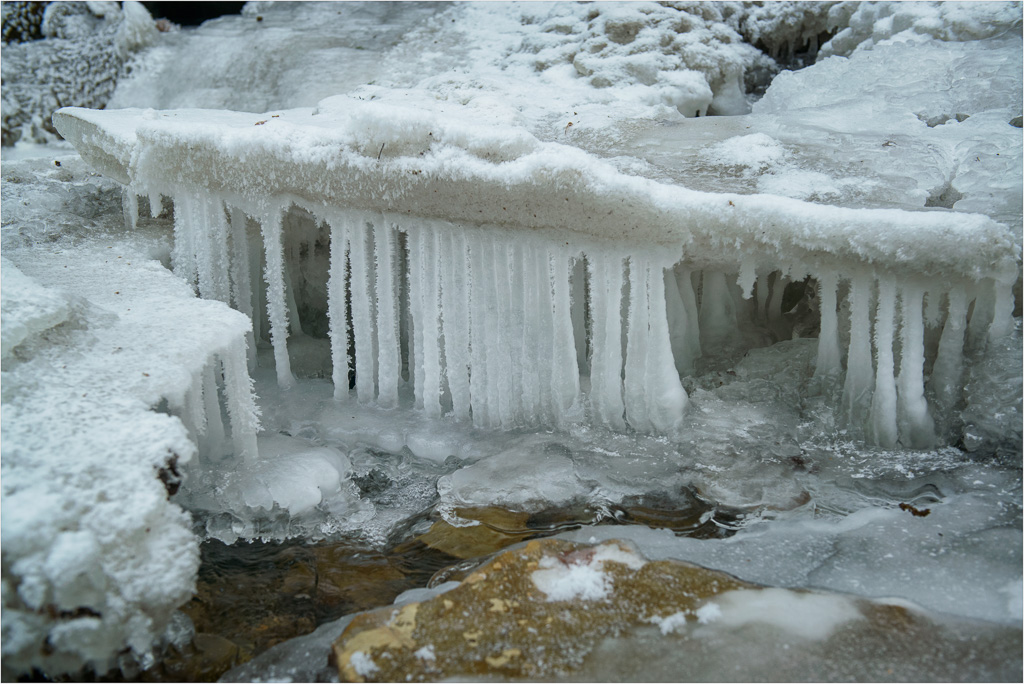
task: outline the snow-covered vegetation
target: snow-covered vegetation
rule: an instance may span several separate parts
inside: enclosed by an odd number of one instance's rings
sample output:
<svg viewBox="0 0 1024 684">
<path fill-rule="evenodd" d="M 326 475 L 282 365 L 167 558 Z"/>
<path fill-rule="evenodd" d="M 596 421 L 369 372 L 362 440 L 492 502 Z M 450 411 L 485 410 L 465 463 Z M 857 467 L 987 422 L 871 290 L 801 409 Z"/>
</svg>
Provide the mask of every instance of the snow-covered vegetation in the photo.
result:
<svg viewBox="0 0 1024 684">
<path fill-rule="evenodd" d="M 734 511 L 730 540 L 675 538 L 641 528 L 632 532 L 649 557 L 680 557 L 768 584 L 900 597 L 931 609 L 1018 626 L 1021 618 L 1021 8 L 1019 3 L 489 3 L 452 5 L 257 3 L 196 29 L 161 33 L 140 4 L 50 5 L 38 40 L 4 44 L 3 110 L 5 154 L 3 176 L 3 650 L 5 671 L 59 673 L 149 665 L 153 648 L 174 639 L 172 612 L 191 594 L 199 541 L 355 535 L 377 544 L 426 507 L 463 526 L 458 509 L 492 505 L 525 512 L 586 503 L 600 521 L 627 497 L 698 497 Z M 11 36 L 35 31 L 28 14 L 11 20 Z M 561 591 L 560 576 L 544 579 L 544 592 Z"/>
</svg>

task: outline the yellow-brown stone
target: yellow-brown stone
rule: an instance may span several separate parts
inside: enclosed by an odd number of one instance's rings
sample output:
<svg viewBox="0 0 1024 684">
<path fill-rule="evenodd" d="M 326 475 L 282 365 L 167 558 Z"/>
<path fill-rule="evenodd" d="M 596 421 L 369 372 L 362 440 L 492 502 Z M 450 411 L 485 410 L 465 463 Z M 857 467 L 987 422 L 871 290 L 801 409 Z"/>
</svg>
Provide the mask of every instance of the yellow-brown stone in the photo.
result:
<svg viewBox="0 0 1024 684">
<path fill-rule="evenodd" d="M 637 570 L 615 560 L 605 560 L 602 567 L 615 588 L 608 600 L 584 601 L 550 601 L 530 577 L 537 568 L 555 563 L 589 562 L 595 548 L 554 539 L 534 540 L 520 548 L 503 553 L 468 577 L 460 586 L 442 596 L 419 604 L 411 630 L 403 612 L 388 607 L 357 617 L 335 643 L 334 648 L 342 681 L 419 681 L 458 677 L 556 678 L 570 673 L 601 639 L 631 626 L 649 625 L 649 617 L 662 617 L 699 607 L 706 598 L 725 591 L 753 586 L 722 573 L 675 561 L 647 562 Z M 360 662 L 373 664 L 359 673 L 350 664 L 358 651 Z M 431 647 L 434 659 L 426 661 L 415 653 L 425 647 Z"/>
</svg>

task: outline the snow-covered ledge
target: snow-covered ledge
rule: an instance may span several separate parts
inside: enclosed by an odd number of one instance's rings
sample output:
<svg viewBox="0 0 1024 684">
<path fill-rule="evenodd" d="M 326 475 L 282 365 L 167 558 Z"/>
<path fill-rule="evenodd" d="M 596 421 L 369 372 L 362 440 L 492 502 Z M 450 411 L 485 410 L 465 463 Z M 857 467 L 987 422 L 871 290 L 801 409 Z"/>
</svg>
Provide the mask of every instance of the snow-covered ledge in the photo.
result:
<svg viewBox="0 0 1024 684">
<path fill-rule="evenodd" d="M 539 140 L 522 129 L 342 97 L 327 98 L 316 107 L 261 114 L 198 110 L 59 110 L 53 123 L 94 168 L 126 185 L 126 212 L 133 221 L 137 195 L 175 200 L 175 271 L 198 284 L 200 292 L 252 314 L 260 256 L 249 251 L 245 214 L 258 221 L 265 254 L 269 323 L 280 385 L 292 384 L 286 340 L 295 311 L 283 250 L 290 237 L 284 214 L 294 204 L 313 215 L 330 245 L 328 301 L 336 396 L 348 397 L 348 326 L 352 327 L 357 397 L 386 406 L 395 406 L 405 367 L 419 407 L 429 415 L 453 414 L 487 427 L 561 423 L 581 416 L 611 427 L 670 433 L 678 427 L 688 399 L 680 381 L 706 344 L 735 339 L 741 313 L 770 324 L 779 320 L 784 283 L 810 275 L 818 282 L 821 317 L 816 376 L 842 389 L 838 412 L 876 444 L 921 447 L 935 443 L 934 414 L 957 404 L 964 347 L 1011 331 L 1018 251 L 1006 228 L 986 217 L 952 212 L 841 208 L 767 195 L 711 194 L 621 173 L 604 161 L 573 147 Z M 938 345 L 925 345 L 926 327 L 941 332 Z M 925 365 L 933 367 L 929 388 L 924 385 Z"/>
</svg>

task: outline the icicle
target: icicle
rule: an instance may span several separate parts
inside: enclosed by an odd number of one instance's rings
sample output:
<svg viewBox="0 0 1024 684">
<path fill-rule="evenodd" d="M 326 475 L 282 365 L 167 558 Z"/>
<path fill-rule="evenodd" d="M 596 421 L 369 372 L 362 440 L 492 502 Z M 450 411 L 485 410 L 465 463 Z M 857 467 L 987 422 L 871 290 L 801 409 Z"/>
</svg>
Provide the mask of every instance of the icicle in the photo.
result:
<svg viewBox="0 0 1024 684">
<path fill-rule="evenodd" d="M 923 448 L 933 445 L 935 441 L 934 427 L 924 395 L 923 369 L 924 365 L 924 330 L 922 304 L 923 289 L 913 284 L 903 287 L 901 294 L 902 323 L 901 328 L 901 360 L 898 380 L 898 417 L 901 442 L 906 446 L 914 448 Z"/>
<path fill-rule="evenodd" d="M 419 271 L 421 279 L 419 288 L 420 300 L 414 309 L 419 315 L 415 319 L 415 325 L 423 333 L 417 337 L 418 345 L 422 340 L 423 386 L 422 398 L 424 411 L 428 417 L 440 417 L 442 413 L 441 399 L 442 387 L 440 335 L 439 285 L 438 272 L 438 237 L 435 229 L 429 225 L 422 225 L 418 231 L 418 243 L 416 251 L 412 256 L 420 260 Z"/>
<path fill-rule="evenodd" d="M 937 288 L 933 287 L 925 292 L 924 322 L 927 327 L 931 329 L 938 328 L 942 321 L 941 293 Z"/>
<path fill-rule="evenodd" d="M 470 340 L 469 297 L 467 271 L 467 252 L 464 234 L 458 230 L 445 230 L 441 238 L 442 282 L 442 324 L 445 343 L 446 373 L 452 400 L 452 412 L 458 419 L 467 419 L 470 415 L 471 402 L 470 371 L 471 363 Z"/>
<path fill-rule="evenodd" d="M 484 248 L 479 234 L 473 234 L 468 240 L 470 270 L 469 274 L 470 284 L 470 310 L 469 314 L 471 355 L 469 380 L 473 422 L 478 427 L 492 426 L 492 406 L 489 396 L 489 366 L 494 366 L 487 359 L 494 352 L 488 348 L 487 323 L 489 318 L 488 309 L 488 300 L 485 293 L 488 269 L 485 269 Z"/>
<path fill-rule="evenodd" d="M 648 265 L 647 274 L 649 337 L 647 349 L 645 390 L 650 422 L 656 431 L 665 432 L 676 429 L 680 425 L 688 400 L 675 367 L 669 336 L 665 296 L 665 268 L 655 263 Z"/>
<path fill-rule="evenodd" d="M 258 286 L 253 286 L 251 291 L 253 332 L 254 340 L 258 343 L 263 339 L 264 319 L 264 314 L 267 310 L 266 289 Z M 250 281 L 256 283 L 260 282 L 263 271 L 264 250 L 258 239 L 249 240 L 249 263 L 256 274 L 250 273 Z M 254 357 L 256 350 L 254 347 L 253 353 Z"/>
<path fill-rule="evenodd" d="M 492 427 L 500 427 L 502 422 L 501 399 L 507 385 L 503 385 L 506 379 L 502 375 L 501 371 L 506 353 L 506 344 L 502 336 L 501 323 L 498 311 L 498 287 L 500 267 L 495 266 L 495 254 L 498 248 L 494 241 L 482 241 L 484 266 L 480 273 L 482 279 L 486 311 L 485 322 L 485 335 L 487 391 L 487 397 Z M 507 264 L 507 259 L 502 262 Z"/>
<path fill-rule="evenodd" d="M 349 397 L 349 376 L 351 369 L 348 351 L 349 343 L 346 298 L 346 282 L 348 278 L 348 258 L 349 238 L 347 224 L 342 218 L 334 217 L 330 221 L 330 258 L 328 288 L 328 312 L 332 362 L 332 379 L 334 386 L 334 399 L 343 399 Z"/>
<path fill-rule="evenodd" d="M 847 368 L 843 391 L 842 406 L 841 410 L 848 425 L 861 425 L 870 405 L 868 401 L 874 380 L 871 352 L 870 321 L 869 319 L 872 283 L 865 275 L 853 277 L 848 295 L 850 310 L 850 338 L 847 359 Z"/>
<path fill-rule="evenodd" d="M 985 280 L 974 284 L 973 290 L 975 295 L 974 302 L 970 314 L 967 331 L 967 348 L 973 351 L 983 349 L 987 342 L 995 316 L 995 294 L 992 280 Z"/>
<path fill-rule="evenodd" d="M 420 228 L 407 233 L 407 249 L 409 308 L 411 321 L 410 350 L 414 396 L 414 406 L 419 409 L 423 409 L 425 380 L 424 337 L 423 289 L 424 285 L 422 247 L 423 236 Z"/>
<path fill-rule="evenodd" d="M 702 293 L 699 316 L 700 340 L 702 348 L 715 348 L 735 342 L 738 336 L 737 320 L 734 302 L 724 273 L 716 271 L 703 271 Z"/>
<path fill-rule="evenodd" d="M 622 259 L 602 254 L 589 257 L 590 272 L 589 277 L 592 320 L 591 361 L 591 384 L 590 401 L 595 421 L 616 429 L 624 428 L 622 391 L 621 306 L 623 275 Z"/>
<path fill-rule="evenodd" d="M 818 275 L 820 310 L 820 328 L 816 367 L 814 375 L 818 379 L 831 375 L 839 371 L 841 367 L 841 356 L 838 340 L 837 301 L 838 275 L 829 271 Z"/>
<path fill-rule="evenodd" d="M 351 295 L 352 323 L 355 346 L 355 376 L 357 396 L 360 403 L 372 402 L 375 398 L 376 360 L 374 300 L 374 265 L 373 248 L 369 243 L 370 236 L 365 218 L 358 214 L 350 225 Z"/>
<path fill-rule="evenodd" d="M 249 463 L 254 463 L 258 456 L 256 434 L 259 428 L 258 412 L 252 387 L 252 381 L 246 369 L 246 350 L 241 339 L 232 342 L 222 357 L 224 373 L 224 389 L 227 408 L 230 421 L 232 441 L 235 455 Z"/>
<path fill-rule="evenodd" d="M 897 440 L 897 426 L 896 422 L 897 404 L 893 351 L 895 305 L 896 292 L 894 283 L 889 279 L 879 280 L 874 337 L 875 341 L 876 370 L 875 385 L 870 414 L 869 437 L 875 443 L 884 447 L 893 447 Z"/>
<path fill-rule="evenodd" d="M 1014 297 L 1012 291 L 1012 285 L 1008 283 L 993 281 L 994 294 L 993 311 L 993 317 L 988 333 L 988 340 L 997 340 L 1009 334 L 1014 328 L 1013 312 L 1014 304 Z"/>
<path fill-rule="evenodd" d="M 203 403 L 207 427 L 199 442 L 200 452 L 216 458 L 223 456 L 225 436 L 225 432 L 221 414 L 217 380 L 216 378 L 218 361 L 215 356 L 209 360 L 204 368 L 202 385 Z"/>
<path fill-rule="evenodd" d="M 157 218 L 163 211 L 163 200 L 162 196 L 159 192 L 151 191 L 149 194 L 149 198 L 150 214 L 153 218 Z"/>
<path fill-rule="evenodd" d="M 930 385 L 935 396 L 938 415 L 946 417 L 959 401 L 963 368 L 963 355 L 964 335 L 966 328 L 967 300 L 965 288 L 957 287 L 949 291 L 947 298 L 948 302 L 948 311 L 939 342 L 939 346 L 931 376 Z"/>
<path fill-rule="evenodd" d="M 571 279 L 574 273 L 574 266 L 566 249 L 557 249 L 550 255 L 549 260 L 551 291 L 552 343 L 551 393 L 555 418 L 559 423 L 576 401 L 580 392 L 577 354 L 578 342 L 574 337 L 574 323 L 572 319 L 572 303 L 570 299 Z"/>
<path fill-rule="evenodd" d="M 206 413 L 203 392 L 203 376 L 201 372 L 195 370 L 191 375 L 191 382 L 185 395 L 181 411 L 180 418 L 185 426 L 192 440 L 198 443 L 201 437 L 206 431 Z"/>
<path fill-rule="evenodd" d="M 266 268 L 264 276 L 267 284 L 267 308 L 270 324 L 271 339 L 273 346 L 278 383 L 280 387 L 287 389 L 294 385 L 294 378 L 291 372 L 287 346 L 288 330 L 288 323 L 285 299 L 285 278 L 283 262 L 283 249 L 281 229 L 282 221 L 282 212 L 280 207 L 275 207 L 266 214 L 261 222 L 265 250 Z"/>
<path fill-rule="evenodd" d="M 136 230 L 139 213 L 138 206 L 138 198 L 134 190 L 131 186 L 122 186 L 122 208 L 125 227 L 127 231 L 132 232 Z"/>
<path fill-rule="evenodd" d="M 513 365 L 516 371 L 514 375 L 516 384 L 513 396 L 516 416 L 528 425 L 536 422 L 539 403 L 539 385 L 536 348 L 537 334 L 535 323 L 537 308 L 535 289 L 539 279 L 535 250 L 531 245 L 518 244 L 513 247 L 514 260 L 511 275 L 512 308 L 513 344 Z"/>
<path fill-rule="evenodd" d="M 768 322 L 768 304 L 770 292 L 769 280 L 772 276 L 771 272 L 759 274 L 756 280 L 756 313 L 755 320 L 763 325 Z"/>
<path fill-rule="evenodd" d="M 670 269 L 665 272 L 666 283 L 664 287 L 666 303 L 666 314 L 671 346 L 677 372 L 682 376 L 692 373 L 694 360 L 688 348 L 690 321 L 678 287 L 675 272 Z"/>
<path fill-rule="evenodd" d="M 780 271 L 776 271 L 773 275 L 769 300 L 766 306 L 766 312 L 767 324 L 778 339 L 788 339 L 791 335 L 790 325 L 784 319 L 782 310 L 785 288 L 791 279 Z"/>
<path fill-rule="evenodd" d="M 693 283 L 693 273 L 678 264 L 675 268 L 676 285 L 684 310 L 686 318 L 686 325 L 683 336 L 684 342 L 681 355 L 676 359 L 677 368 L 681 368 L 680 375 L 687 375 L 693 372 L 695 361 L 703 354 L 700 339 L 699 315 Z"/>
<path fill-rule="evenodd" d="M 299 310 L 295 294 L 297 289 L 292 271 L 293 259 L 285 258 L 283 264 L 284 274 L 285 292 L 288 315 L 289 329 L 291 335 L 304 335 L 299 314 Z M 286 251 L 286 257 L 290 255 Z"/>
<path fill-rule="evenodd" d="M 172 268 L 173 272 L 190 284 L 196 283 L 197 275 L 197 269 L 194 240 L 196 228 L 195 223 L 195 201 L 190 195 L 182 195 L 174 200 L 174 245 L 171 255 Z"/>
<path fill-rule="evenodd" d="M 516 332 L 512 316 L 512 288 L 511 251 L 505 240 L 495 240 L 492 257 L 494 316 L 496 320 L 494 335 L 491 339 L 495 352 L 496 370 L 493 376 L 489 373 L 496 392 L 496 406 L 501 426 L 507 430 L 515 426 L 515 406 L 517 386 L 511 342 L 515 339 Z"/>
<path fill-rule="evenodd" d="M 227 225 L 222 200 L 205 194 L 196 200 L 195 213 L 199 223 L 195 228 L 194 241 L 198 274 L 199 291 L 202 298 L 230 303 L 229 263 L 227 245 Z"/>
<path fill-rule="evenodd" d="M 631 257 L 629 265 L 629 306 L 627 318 L 627 342 L 625 363 L 624 396 L 626 419 L 629 424 L 638 431 L 651 432 L 651 426 L 645 388 L 649 333 L 649 319 L 648 284 L 650 267 L 648 260 Z"/>
<path fill-rule="evenodd" d="M 756 264 L 752 256 L 748 254 L 743 257 L 741 262 L 740 271 L 738 276 L 737 283 L 741 290 L 741 295 L 743 299 L 750 299 L 753 293 L 753 289 L 757 278 L 756 273 Z"/>
<path fill-rule="evenodd" d="M 399 325 L 396 289 L 397 281 L 395 234 L 394 228 L 385 217 L 381 217 L 374 232 L 374 241 L 376 253 L 377 328 L 378 342 L 378 404 L 386 408 L 392 408 L 398 406 L 398 387 L 400 382 L 401 366 L 399 338 Z"/>
<path fill-rule="evenodd" d="M 586 297 L 586 262 L 582 255 L 576 255 L 573 259 L 571 266 L 571 318 L 576 349 L 576 357 L 579 368 L 578 373 L 589 375 L 590 371 L 588 360 L 587 339 L 587 323 L 588 317 Z"/>
<path fill-rule="evenodd" d="M 239 208 L 232 208 L 230 215 L 231 254 L 230 262 L 231 270 L 232 300 L 236 309 L 253 320 L 252 291 L 252 285 L 249 264 L 250 257 L 246 222 L 246 215 Z M 255 353 L 256 349 L 253 326 L 246 332 L 247 362 L 249 370 L 254 370 L 256 358 Z"/>
</svg>

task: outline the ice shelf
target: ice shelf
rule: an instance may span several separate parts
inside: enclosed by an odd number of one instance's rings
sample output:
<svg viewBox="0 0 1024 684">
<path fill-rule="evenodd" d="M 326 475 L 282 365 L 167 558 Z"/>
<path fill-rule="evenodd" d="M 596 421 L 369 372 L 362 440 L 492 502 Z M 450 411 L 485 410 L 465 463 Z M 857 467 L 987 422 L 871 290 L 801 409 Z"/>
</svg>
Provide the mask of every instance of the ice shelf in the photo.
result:
<svg viewBox="0 0 1024 684">
<path fill-rule="evenodd" d="M 452 415 L 489 428 L 563 424 L 584 419 L 616 429 L 669 434 L 678 428 L 688 399 L 681 380 L 704 349 L 740 343 L 740 329 L 755 320 L 784 337 L 794 334 L 781 322 L 783 288 L 790 282 L 813 278 L 820 312 L 816 386 L 833 393 L 843 422 L 880 446 L 927 447 L 942 439 L 934 416 L 958 402 L 963 354 L 1012 330 L 1013 286 L 1019 271 L 1017 249 L 1005 227 L 982 215 L 823 206 L 777 196 L 706 193 L 625 174 L 580 149 L 538 140 L 521 128 L 487 127 L 440 114 L 337 97 L 315 107 L 262 114 L 198 110 L 60 110 L 53 116 L 56 127 L 95 169 L 125 185 L 126 220 L 133 221 L 137 197 L 172 198 L 175 206 L 174 269 L 205 297 L 230 302 L 253 318 L 260 335 L 264 299 L 279 385 L 293 383 L 287 340 L 308 324 L 299 313 L 310 309 L 295 272 L 322 271 L 300 281 L 323 289 L 337 398 L 348 398 L 352 371 L 357 401 L 396 407 L 401 386 L 412 386 L 415 406 L 429 416 Z M 253 285 L 262 270 L 265 295 Z"/>
</svg>

